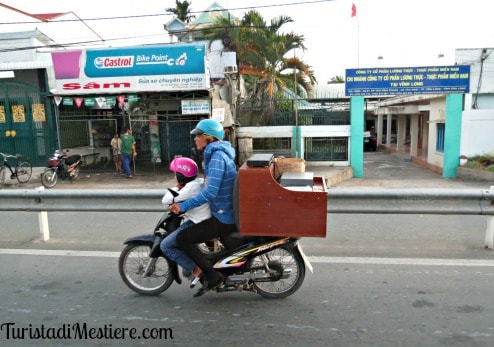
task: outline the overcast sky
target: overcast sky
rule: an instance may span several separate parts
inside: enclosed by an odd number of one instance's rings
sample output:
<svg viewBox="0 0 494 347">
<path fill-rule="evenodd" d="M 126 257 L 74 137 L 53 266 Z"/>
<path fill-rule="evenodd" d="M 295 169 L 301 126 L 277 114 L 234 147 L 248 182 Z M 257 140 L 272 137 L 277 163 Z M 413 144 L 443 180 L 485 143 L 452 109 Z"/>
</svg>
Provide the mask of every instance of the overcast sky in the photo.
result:
<svg viewBox="0 0 494 347">
<path fill-rule="evenodd" d="M 283 27 L 286 32 L 292 31 L 305 36 L 307 51 L 296 50 L 295 54 L 313 67 L 319 83 L 324 84 L 334 75 L 344 76 L 346 68 L 385 66 L 390 67 L 403 66 L 450 65 L 454 63 L 454 48 L 494 48 L 494 31 L 492 25 L 491 1 L 485 0 L 453 1 L 449 0 L 337 0 L 332 1 L 274 0 L 220 0 L 216 1 L 239 18 L 252 7 L 256 8 L 268 22 L 274 17 L 281 15 L 289 16 L 295 21 Z M 175 0 L 3 0 L 4 3 L 30 13 L 42 13 L 74 11 L 80 18 L 109 18 L 119 16 L 154 16 L 116 21 L 109 19 L 88 22 L 100 35 L 107 39 L 139 37 L 128 41 L 129 46 L 141 42 L 144 37 L 157 43 L 169 42 L 162 25 L 173 17 L 164 11 L 170 7 L 175 7 Z M 208 0 L 190 0 L 193 13 L 204 10 L 213 2 Z M 357 6 L 357 17 L 351 17 L 352 2 Z M 78 33 L 70 33 L 76 40 Z M 439 53 L 445 57 L 438 58 Z"/>
</svg>

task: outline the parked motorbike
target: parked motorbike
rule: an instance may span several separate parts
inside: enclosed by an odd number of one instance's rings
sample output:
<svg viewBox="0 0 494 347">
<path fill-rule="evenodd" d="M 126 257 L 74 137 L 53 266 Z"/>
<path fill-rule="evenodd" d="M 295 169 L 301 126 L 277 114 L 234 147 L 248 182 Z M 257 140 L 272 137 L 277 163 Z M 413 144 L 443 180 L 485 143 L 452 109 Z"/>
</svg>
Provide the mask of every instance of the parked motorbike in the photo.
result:
<svg viewBox="0 0 494 347">
<path fill-rule="evenodd" d="M 215 239 L 216 245 L 209 244 L 199 244 L 199 248 L 214 265 L 215 269 L 223 274 L 224 278 L 223 284 L 212 290 L 218 292 L 243 291 L 254 292 L 265 298 L 278 299 L 284 298 L 296 292 L 304 281 L 306 265 L 312 273 L 312 266 L 303 252 L 297 238 L 289 237 L 245 237 L 238 235 L 232 235 L 230 241 L 222 243 Z M 171 214 L 167 212 L 162 217 L 157 224 L 153 233 L 132 237 L 124 241 L 125 247 L 119 257 L 118 266 L 120 275 L 125 284 L 134 291 L 143 295 L 157 295 L 168 289 L 174 281 L 178 284 L 183 283 L 177 264 L 169 259 L 161 252 L 160 245 L 161 241 L 172 233 L 169 227 L 173 223 Z M 224 244 L 233 244 L 233 250 L 228 250 Z"/>
<path fill-rule="evenodd" d="M 55 186 L 59 178 L 63 180 L 69 179 L 70 181 L 74 181 L 78 178 L 80 169 L 80 165 L 82 156 L 79 154 L 68 155 L 68 151 L 56 150 L 53 155 L 48 158 L 47 163 L 47 167 L 41 175 L 41 182 L 43 186 L 47 188 L 51 188 Z"/>
</svg>

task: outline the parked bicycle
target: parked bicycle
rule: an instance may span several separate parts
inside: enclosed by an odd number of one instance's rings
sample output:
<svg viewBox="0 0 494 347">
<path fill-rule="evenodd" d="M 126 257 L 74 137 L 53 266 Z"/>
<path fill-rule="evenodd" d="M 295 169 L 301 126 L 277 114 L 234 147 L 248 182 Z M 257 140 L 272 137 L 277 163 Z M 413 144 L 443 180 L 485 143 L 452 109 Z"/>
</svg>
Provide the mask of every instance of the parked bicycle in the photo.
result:
<svg viewBox="0 0 494 347">
<path fill-rule="evenodd" d="M 3 159 L 3 164 L 0 168 L 0 182 L 2 186 L 5 184 L 5 176 L 8 168 L 11 174 L 9 178 L 16 179 L 20 183 L 25 183 L 29 181 L 32 175 L 32 166 L 30 162 L 26 159 L 22 159 L 22 156 L 19 154 L 13 155 L 2 153 L 0 153 Z M 8 159 L 12 158 L 16 160 L 16 164 L 14 168 L 9 164 Z"/>
</svg>

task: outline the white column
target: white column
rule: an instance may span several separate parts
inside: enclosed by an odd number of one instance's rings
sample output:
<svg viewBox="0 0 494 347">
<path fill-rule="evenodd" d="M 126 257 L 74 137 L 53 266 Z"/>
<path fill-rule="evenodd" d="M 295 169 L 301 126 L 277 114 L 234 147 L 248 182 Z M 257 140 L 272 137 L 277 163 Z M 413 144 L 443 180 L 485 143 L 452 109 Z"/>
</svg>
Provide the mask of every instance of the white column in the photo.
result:
<svg viewBox="0 0 494 347">
<path fill-rule="evenodd" d="M 428 112 L 427 115 L 423 115 L 422 124 L 422 153 L 427 155 L 428 151 L 429 135 L 429 120 L 430 118 Z"/>
<path fill-rule="evenodd" d="M 46 241 L 50 238 L 49 233 L 49 228 L 47 211 L 40 211 L 38 215 L 38 218 L 40 230 L 40 237 L 41 241 Z"/>
<path fill-rule="evenodd" d="M 386 144 L 390 149 L 391 145 L 391 134 L 392 118 L 392 114 L 387 114 L 387 131 L 386 140 Z"/>
<path fill-rule="evenodd" d="M 412 116 L 411 114 L 410 135 L 410 155 L 413 156 L 417 156 L 418 152 L 418 130 L 419 118 L 419 114 L 413 114 Z"/>
<path fill-rule="evenodd" d="M 400 115 L 399 117 L 398 115 L 397 134 L 397 140 L 396 147 L 397 151 L 403 150 L 402 149 L 404 144 L 406 128 L 406 116 L 404 115 Z"/>
<path fill-rule="evenodd" d="M 383 126 L 383 116 L 382 114 L 378 114 L 376 128 L 377 139 L 377 143 L 378 145 L 382 144 Z"/>
</svg>

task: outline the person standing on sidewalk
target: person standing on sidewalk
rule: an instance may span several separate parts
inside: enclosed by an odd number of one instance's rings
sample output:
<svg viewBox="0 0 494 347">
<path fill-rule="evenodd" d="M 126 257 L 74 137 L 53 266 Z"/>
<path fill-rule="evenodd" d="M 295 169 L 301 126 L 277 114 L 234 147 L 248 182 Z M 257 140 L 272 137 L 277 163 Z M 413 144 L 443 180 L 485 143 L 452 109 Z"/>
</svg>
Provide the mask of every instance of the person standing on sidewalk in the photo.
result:
<svg viewBox="0 0 494 347">
<path fill-rule="evenodd" d="M 136 143 L 135 139 L 132 134 L 132 130 L 127 126 L 122 129 L 123 134 L 121 136 L 122 145 L 121 148 L 121 156 L 123 169 L 125 174 L 127 178 L 133 178 L 132 173 L 130 165 L 131 161 L 136 157 L 137 153 L 135 147 L 135 143 Z"/>
<path fill-rule="evenodd" d="M 117 132 L 114 136 L 111 141 L 112 155 L 115 167 L 117 173 L 122 173 L 121 151 L 122 142 L 120 138 L 118 133 Z"/>
</svg>

